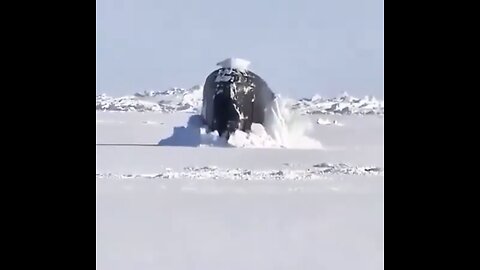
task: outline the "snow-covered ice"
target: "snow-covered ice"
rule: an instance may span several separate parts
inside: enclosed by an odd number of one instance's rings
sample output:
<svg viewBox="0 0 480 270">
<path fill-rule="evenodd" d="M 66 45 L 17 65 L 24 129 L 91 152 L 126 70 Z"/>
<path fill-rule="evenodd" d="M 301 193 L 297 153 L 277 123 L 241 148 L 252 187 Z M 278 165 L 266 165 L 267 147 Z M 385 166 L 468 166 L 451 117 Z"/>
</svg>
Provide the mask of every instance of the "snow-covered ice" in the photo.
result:
<svg viewBox="0 0 480 270">
<path fill-rule="evenodd" d="M 383 269 L 384 241 L 383 219 L 384 215 L 384 134 L 383 103 L 370 97 L 359 99 L 344 95 L 330 99 L 317 96 L 307 100 L 293 101 L 289 106 L 293 115 L 283 114 L 284 128 L 255 126 L 253 134 L 237 133 L 227 142 L 213 134 L 207 134 L 200 124 L 197 110 L 202 87 L 191 89 L 177 88 L 162 92 L 148 91 L 122 99 L 110 99 L 106 96 L 97 96 L 96 126 L 97 258 L 97 269 L 361 269 Z M 273 130 L 278 135 L 275 139 L 264 134 Z M 333 123 L 342 123 L 341 128 Z"/>
</svg>

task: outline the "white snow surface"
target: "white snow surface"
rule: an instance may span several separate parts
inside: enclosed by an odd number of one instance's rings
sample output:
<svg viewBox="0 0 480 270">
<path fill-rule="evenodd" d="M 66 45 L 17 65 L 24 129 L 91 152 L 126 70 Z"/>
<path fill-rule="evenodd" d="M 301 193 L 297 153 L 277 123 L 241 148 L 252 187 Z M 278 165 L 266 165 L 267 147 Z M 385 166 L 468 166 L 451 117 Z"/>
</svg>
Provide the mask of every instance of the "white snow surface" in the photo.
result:
<svg viewBox="0 0 480 270">
<path fill-rule="evenodd" d="M 321 143 L 309 137 L 305 134 L 305 130 L 298 130 L 295 132 L 290 131 L 291 127 L 286 126 L 284 123 L 272 123 L 269 127 L 270 135 L 267 131 L 261 124 L 253 123 L 251 132 L 245 132 L 238 130 L 230 136 L 228 141 L 219 136 L 217 132 L 206 133 L 206 128 L 202 124 L 201 115 L 193 115 L 189 117 L 186 125 L 174 127 L 171 136 L 163 139 L 158 144 L 162 146 L 183 146 L 206 147 L 210 146 L 225 147 L 250 148 L 279 148 L 302 149 L 322 149 Z"/>
<path fill-rule="evenodd" d="M 272 170 L 260 170 L 238 169 L 220 169 L 216 166 L 192 167 L 186 167 L 182 170 L 174 171 L 168 168 L 161 172 L 153 174 L 116 174 L 108 173 L 104 174 L 100 173 L 96 174 L 96 178 L 114 178 L 127 179 L 136 178 L 159 179 L 192 179 L 196 180 L 209 179 L 240 180 L 249 180 L 253 181 L 258 180 L 303 180 L 326 179 L 325 175 L 333 174 L 334 175 L 383 175 L 383 169 L 376 167 L 354 167 L 347 164 L 336 164 L 322 163 L 313 165 L 313 167 L 308 169 L 289 169 L 291 168 Z"/>
<path fill-rule="evenodd" d="M 324 121 L 343 123 L 342 127 L 318 124 L 318 115 L 311 115 L 299 109 L 285 110 L 290 107 L 280 103 L 282 113 L 267 127 L 255 126 L 252 134 L 235 133 L 227 143 L 214 134 L 206 134 L 198 124 L 198 116 L 193 102 L 196 90 L 173 90 L 169 93 L 150 92 L 130 98 L 137 101 L 154 100 L 169 100 L 170 112 L 166 113 L 167 101 L 155 112 L 149 109 L 140 111 L 124 105 L 125 110 L 97 110 L 96 115 L 96 223 L 97 269 L 233 269 L 357 269 L 361 270 L 384 269 L 384 156 L 384 117 L 339 114 L 325 115 Z M 275 138 L 264 136 L 267 130 L 276 134 Z M 182 102 L 191 106 L 185 109 L 177 109 Z M 345 97 L 345 105 L 356 99 Z M 317 96 L 312 102 L 325 99 Z"/>
</svg>

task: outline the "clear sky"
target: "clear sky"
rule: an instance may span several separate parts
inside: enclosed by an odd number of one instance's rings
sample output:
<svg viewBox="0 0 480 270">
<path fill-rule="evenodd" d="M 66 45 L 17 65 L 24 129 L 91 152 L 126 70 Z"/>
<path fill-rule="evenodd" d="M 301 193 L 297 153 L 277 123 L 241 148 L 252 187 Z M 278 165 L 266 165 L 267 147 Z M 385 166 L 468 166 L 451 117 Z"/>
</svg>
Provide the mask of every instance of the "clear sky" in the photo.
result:
<svg viewBox="0 0 480 270">
<path fill-rule="evenodd" d="M 373 95 L 384 98 L 384 0 L 235 0 L 96 0 L 96 92 L 118 96 L 145 90 L 163 90 L 173 87 L 188 88 L 196 84 L 203 84 L 205 77 L 216 68 L 215 64 L 228 57 L 239 57 L 252 61 L 251 69 L 264 78 L 274 91 L 292 97 L 309 97 L 316 93 L 326 97 L 335 96 L 344 91 L 356 96 Z"/>
</svg>

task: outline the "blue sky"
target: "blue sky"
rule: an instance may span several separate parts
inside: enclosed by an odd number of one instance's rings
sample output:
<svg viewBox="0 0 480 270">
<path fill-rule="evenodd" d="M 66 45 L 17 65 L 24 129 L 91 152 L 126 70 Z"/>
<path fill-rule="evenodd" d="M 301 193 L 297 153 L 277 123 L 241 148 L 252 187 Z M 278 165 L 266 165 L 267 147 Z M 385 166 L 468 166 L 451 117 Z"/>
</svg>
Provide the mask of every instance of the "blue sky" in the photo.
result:
<svg viewBox="0 0 480 270">
<path fill-rule="evenodd" d="M 216 68 L 215 64 L 228 57 L 239 57 L 252 61 L 251 69 L 264 78 L 274 91 L 290 97 L 306 97 L 318 94 L 325 96 L 335 96 L 344 91 L 356 96 L 373 95 L 384 98 L 384 0 L 275 0 L 245 0 L 241 1 L 199 0 L 97 0 L 96 23 L 96 92 L 118 96 L 145 90 L 164 90 L 170 87 L 188 88 L 196 84 L 203 84 L 205 77 Z"/>
</svg>

